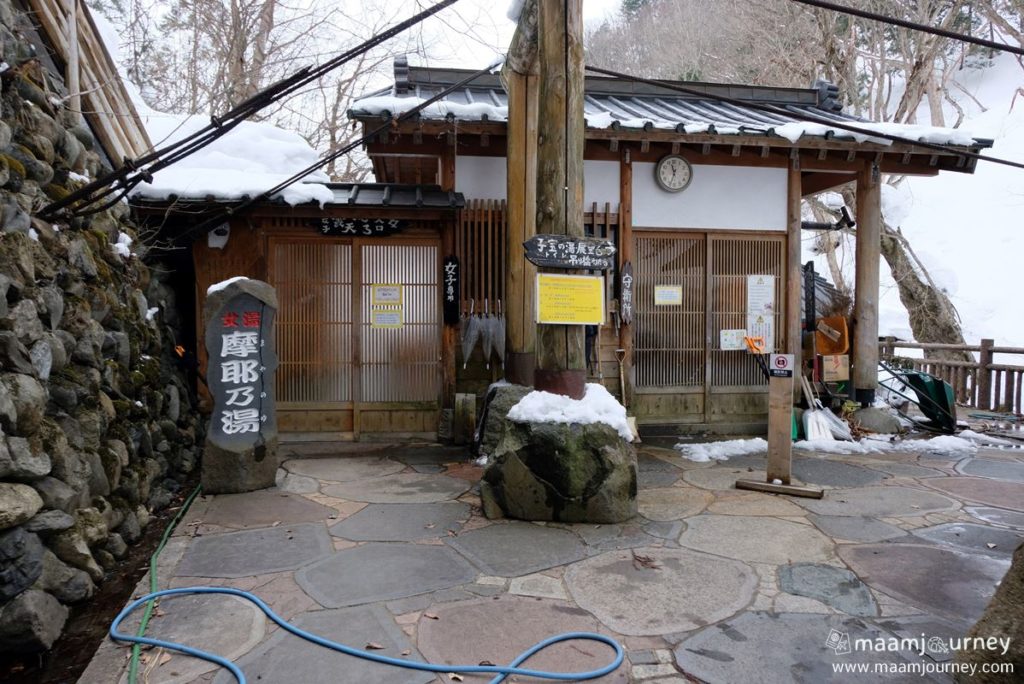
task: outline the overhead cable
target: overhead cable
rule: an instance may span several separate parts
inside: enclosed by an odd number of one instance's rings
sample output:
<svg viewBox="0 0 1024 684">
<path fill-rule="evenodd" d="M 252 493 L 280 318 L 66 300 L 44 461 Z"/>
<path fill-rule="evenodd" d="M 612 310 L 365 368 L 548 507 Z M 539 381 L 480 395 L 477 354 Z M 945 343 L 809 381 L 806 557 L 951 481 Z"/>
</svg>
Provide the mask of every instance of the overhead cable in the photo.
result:
<svg viewBox="0 0 1024 684">
<path fill-rule="evenodd" d="M 981 38 L 945 29 L 930 26 L 921 23 L 842 5 L 824 0 L 791 0 L 792 2 L 837 12 L 896 26 L 931 34 L 1019 55 L 1024 55 L 1024 48 Z"/>
<path fill-rule="evenodd" d="M 152 174 L 198 151 L 224 135 L 243 121 L 349 61 L 399 34 L 458 1 L 454 0 L 442 0 L 433 5 L 318 66 L 306 66 L 287 77 L 263 89 L 219 116 L 211 116 L 211 122 L 199 130 L 177 141 L 150 152 L 136 159 L 125 159 L 119 168 L 94 180 L 77 190 L 43 208 L 39 215 L 45 218 L 54 218 L 58 212 L 73 206 L 79 211 L 116 193 L 119 199 L 142 181 L 152 181 Z"/>
</svg>

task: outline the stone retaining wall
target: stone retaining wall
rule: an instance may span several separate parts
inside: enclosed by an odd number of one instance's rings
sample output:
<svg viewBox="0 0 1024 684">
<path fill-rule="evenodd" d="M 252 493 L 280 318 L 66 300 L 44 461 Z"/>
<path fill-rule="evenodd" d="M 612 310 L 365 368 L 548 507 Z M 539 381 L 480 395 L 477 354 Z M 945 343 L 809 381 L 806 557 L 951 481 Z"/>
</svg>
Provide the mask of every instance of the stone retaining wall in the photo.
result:
<svg viewBox="0 0 1024 684">
<path fill-rule="evenodd" d="M 28 652 L 48 649 L 63 629 L 69 605 L 88 600 L 106 573 L 140 536 L 153 511 L 167 505 L 196 464 L 201 425 L 167 325 L 177 320 L 172 296 L 143 262 L 145 247 L 128 218 L 125 204 L 93 216 L 50 224 L 35 216 L 42 207 L 102 173 L 105 167 L 92 135 L 60 104 L 66 93 L 59 77 L 43 68 L 26 36 L 26 19 L 6 0 L 0 0 L 0 49 L 2 53 L 0 110 L 0 652 Z"/>
</svg>

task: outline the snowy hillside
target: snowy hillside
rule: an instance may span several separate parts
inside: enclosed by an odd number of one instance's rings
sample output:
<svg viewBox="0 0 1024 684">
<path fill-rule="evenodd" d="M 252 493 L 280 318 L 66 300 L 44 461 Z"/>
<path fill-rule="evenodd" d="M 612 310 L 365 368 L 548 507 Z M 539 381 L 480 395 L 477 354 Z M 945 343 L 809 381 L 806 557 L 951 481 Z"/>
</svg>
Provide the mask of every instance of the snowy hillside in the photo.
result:
<svg viewBox="0 0 1024 684">
<path fill-rule="evenodd" d="M 961 317 L 966 342 L 975 344 L 983 337 L 992 338 L 1000 345 L 1024 346 L 1024 316 L 1020 315 L 1021 276 L 1024 265 L 1024 170 L 980 161 L 975 174 L 943 173 L 936 177 L 910 177 L 896 190 L 885 189 L 884 203 L 888 220 L 899 225 L 937 283 L 948 291 Z M 984 154 L 1024 162 L 1024 95 L 1012 101 L 1017 88 L 1024 87 L 1024 71 L 1011 56 L 998 57 L 993 66 L 982 70 L 965 70 L 958 80 L 971 97 L 954 88 L 953 94 L 968 116 L 961 127 L 975 135 L 995 139 L 994 147 Z M 887 265 L 883 262 L 880 307 L 880 334 L 912 339 L 908 318 Z M 812 254 L 813 240 L 804 240 L 804 261 L 814 258 L 818 272 L 829 274 L 825 258 Z M 852 283 L 853 251 L 850 239 L 843 262 Z M 955 121 L 955 112 L 948 111 L 949 121 Z"/>
</svg>

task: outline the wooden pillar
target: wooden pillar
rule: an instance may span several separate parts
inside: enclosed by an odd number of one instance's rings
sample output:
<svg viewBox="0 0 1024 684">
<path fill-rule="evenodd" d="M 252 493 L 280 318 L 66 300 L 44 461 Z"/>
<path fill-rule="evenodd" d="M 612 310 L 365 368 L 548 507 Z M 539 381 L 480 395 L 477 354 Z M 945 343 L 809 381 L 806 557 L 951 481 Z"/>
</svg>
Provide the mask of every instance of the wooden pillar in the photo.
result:
<svg viewBox="0 0 1024 684">
<path fill-rule="evenodd" d="M 582 33 L 582 0 L 567 0 L 563 2 L 540 2 L 538 26 L 538 98 L 537 217 L 537 232 L 583 237 L 583 160 L 585 133 L 583 110 L 584 81 Z M 536 388 L 581 399 L 585 389 L 584 327 L 580 326 L 540 325 L 537 334 Z"/>
<path fill-rule="evenodd" d="M 794 355 L 794 369 L 797 374 L 802 373 L 802 324 L 801 309 L 803 290 L 803 273 L 801 263 L 801 250 L 802 244 L 801 223 L 802 186 L 799 157 L 791 160 L 788 175 L 787 228 L 787 256 L 785 312 L 786 352 Z M 798 382 L 793 385 L 794 399 L 798 399 L 800 392 Z"/>
<path fill-rule="evenodd" d="M 853 325 L 853 355 L 852 382 L 855 400 L 866 406 L 873 403 L 877 386 L 878 346 L 878 318 L 881 218 L 880 173 L 877 164 L 871 163 L 858 172 L 856 184 L 856 265 Z"/>
<path fill-rule="evenodd" d="M 81 121 L 82 117 L 80 74 L 80 57 L 78 30 L 78 0 L 64 0 L 68 12 L 67 29 L 67 36 L 68 56 L 66 68 L 66 85 L 68 93 L 68 108 L 74 120 Z"/>
<path fill-rule="evenodd" d="M 633 261 L 632 209 L 632 163 L 628 146 L 623 146 L 619 162 L 619 209 L 618 236 L 619 274 L 627 262 Z M 619 346 L 623 351 L 623 377 L 624 385 L 621 389 L 621 399 L 624 406 L 631 406 L 633 396 L 633 346 L 632 325 L 622 322 L 619 333 Z M 620 298 L 620 317 L 622 303 Z"/>
<path fill-rule="evenodd" d="M 528 386 L 533 386 L 536 362 L 535 281 L 536 267 L 525 259 L 524 242 L 536 233 L 536 190 L 537 106 L 536 77 L 508 70 L 504 75 L 509 99 L 509 110 L 507 130 L 507 159 L 506 272 L 505 279 L 506 305 L 506 344 L 505 377 L 510 383 Z"/>
<path fill-rule="evenodd" d="M 978 392 L 977 407 L 984 410 L 990 410 L 998 407 L 998 397 L 993 402 L 992 391 L 992 373 L 990 366 L 993 361 L 993 353 L 994 339 L 981 339 L 977 381 Z"/>
</svg>

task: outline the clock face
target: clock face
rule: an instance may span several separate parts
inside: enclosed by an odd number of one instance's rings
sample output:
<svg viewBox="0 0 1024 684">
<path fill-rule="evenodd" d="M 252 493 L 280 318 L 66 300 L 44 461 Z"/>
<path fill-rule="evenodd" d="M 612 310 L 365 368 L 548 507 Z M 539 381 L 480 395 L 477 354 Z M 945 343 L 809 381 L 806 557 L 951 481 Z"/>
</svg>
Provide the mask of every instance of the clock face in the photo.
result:
<svg viewBox="0 0 1024 684">
<path fill-rule="evenodd" d="M 685 159 L 677 155 L 670 155 L 660 159 L 655 168 L 656 180 L 663 189 L 670 192 L 680 192 L 688 186 L 692 178 L 692 167 Z"/>
</svg>

